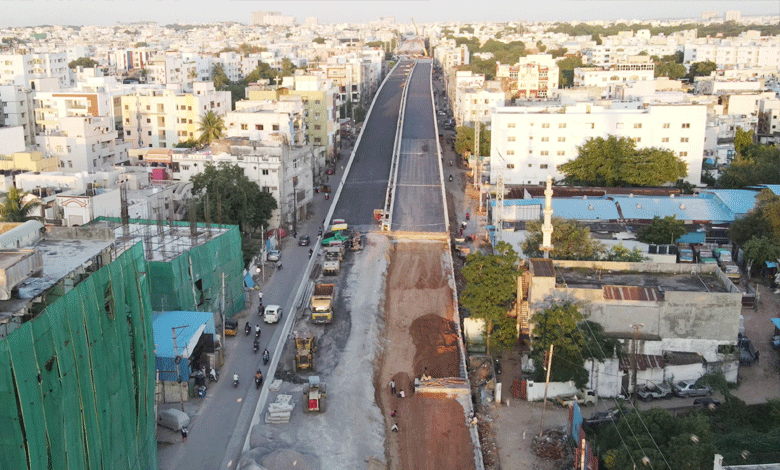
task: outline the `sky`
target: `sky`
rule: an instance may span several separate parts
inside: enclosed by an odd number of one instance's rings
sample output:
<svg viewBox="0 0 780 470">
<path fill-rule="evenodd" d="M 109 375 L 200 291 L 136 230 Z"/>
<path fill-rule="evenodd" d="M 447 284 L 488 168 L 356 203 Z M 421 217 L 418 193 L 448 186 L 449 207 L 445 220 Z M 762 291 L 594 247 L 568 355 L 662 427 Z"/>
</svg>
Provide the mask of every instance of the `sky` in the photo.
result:
<svg viewBox="0 0 780 470">
<path fill-rule="evenodd" d="M 232 21 L 250 24 L 252 11 L 279 11 L 285 15 L 296 16 L 299 22 L 310 16 L 318 17 L 321 23 L 354 23 L 372 21 L 384 16 L 394 16 L 397 23 L 410 23 L 410 15 L 419 23 L 457 21 L 469 22 L 482 21 L 566 21 L 700 18 L 703 11 L 717 11 L 722 16 L 725 11 L 740 10 L 743 16 L 764 15 L 780 15 L 780 1 L 749 0 L 733 1 L 697 0 L 638 0 L 604 1 L 576 0 L 547 0 L 541 4 L 536 0 L 489 0 L 485 1 L 447 0 L 371 0 L 311 1 L 299 0 L 277 1 L 238 0 L 0 0 L 0 27 L 34 26 L 47 24 L 58 25 L 94 25 L 111 26 L 119 22 L 154 21 L 160 24 Z"/>
</svg>

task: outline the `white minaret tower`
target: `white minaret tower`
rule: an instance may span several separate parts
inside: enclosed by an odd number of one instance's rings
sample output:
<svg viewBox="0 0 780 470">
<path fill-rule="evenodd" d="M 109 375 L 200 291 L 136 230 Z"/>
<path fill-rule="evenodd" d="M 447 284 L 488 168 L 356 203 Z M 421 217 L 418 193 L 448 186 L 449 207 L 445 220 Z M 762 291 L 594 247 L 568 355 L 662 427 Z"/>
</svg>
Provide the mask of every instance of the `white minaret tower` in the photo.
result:
<svg viewBox="0 0 780 470">
<path fill-rule="evenodd" d="M 551 219 L 553 213 L 552 204 L 552 197 L 553 193 L 552 186 L 552 177 L 548 173 L 545 192 L 545 207 L 543 211 L 544 217 L 544 221 L 542 227 L 543 240 L 540 248 L 544 253 L 544 258 L 549 259 L 549 254 L 553 249 L 552 241 L 551 239 L 553 231 L 553 227 Z"/>
</svg>

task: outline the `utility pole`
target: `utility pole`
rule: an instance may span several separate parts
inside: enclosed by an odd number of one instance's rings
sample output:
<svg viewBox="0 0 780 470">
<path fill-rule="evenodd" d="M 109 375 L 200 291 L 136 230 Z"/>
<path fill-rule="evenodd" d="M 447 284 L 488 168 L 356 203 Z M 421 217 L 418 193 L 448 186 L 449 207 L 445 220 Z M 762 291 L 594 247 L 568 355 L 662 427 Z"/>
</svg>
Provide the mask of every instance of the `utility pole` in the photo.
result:
<svg viewBox="0 0 780 470">
<path fill-rule="evenodd" d="M 181 359 L 178 352 L 176 330 L 181 329 L 188 328 L 190 325 L 183 325 L 185 326 L 172 327 L 172 338 L 175 351 L 175 365 L 178 378 L 177 381 L 180 393 L 180 403 L 181 409 L 184 413 L 183 398 L 183 392 L 181 386 L 182 379 L 181 377 L 180 366 L 179 366 Z"/>
<path fill-rule="evenodd" d="M 631 397 L 632 403 L 635 407 L 636 403 L 637 379 L 638 362 L 637 359 L 638 343 L 639 329 L 643 327 L 644 325 L 640 323 L 630 325 L 634 330 L 633 340 L 632 361 L 632 381 L 633 387 Z"/>
<path fill-rule="evenodd" d="M 546 381 L 543 408 L 541 416 L 540 427 L 540 433 L 539 437 L 541 438 L 542 436 L 544 424 L 544 416 L 546 408 L 549 383 L 550 382 L 551 366 L 553 355 L 554 344 L 551 344 L 550 347 L 549 354 L 546 361 Z"/>
</svg>

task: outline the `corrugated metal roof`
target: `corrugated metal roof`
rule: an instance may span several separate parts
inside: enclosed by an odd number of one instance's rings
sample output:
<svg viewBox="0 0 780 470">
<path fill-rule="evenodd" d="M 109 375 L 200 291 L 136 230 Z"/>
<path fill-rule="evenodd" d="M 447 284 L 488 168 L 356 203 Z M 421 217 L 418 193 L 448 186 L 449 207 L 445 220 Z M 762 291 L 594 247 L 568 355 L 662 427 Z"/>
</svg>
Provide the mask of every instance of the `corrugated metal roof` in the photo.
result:
<svg viewBox="0 0 780 470">
<path fill-rule="evenodd" d="M 620 218 L 615 204 L 613 201 L 601 198 L 552 198 L 552 204 L 554 217 L 576 220 L 617 220 Z M 544 199 L 513 199 L 504 201 L 504 206 L 544 206 Z M 495 207 L 496 201 L 492 200 L 491 205 Z"/>
<path fill-rule="evenodd" d="M 761 185 L 761 186 L 771 190 L 774 194 L 780 196 L 780 185 L 768 184 L 763 184 L 765 185 Z"/>
<path fill-rule="evenodd" d="M 552 260 L 548 259 L 541 259 L 535 258 L 530 260 L 532 272 L 535 277 L 555 277 L 555 274 L 553 266 Z"/>
<path fill-rule="evenodd" d="M 665 367 L 665 361 L 663 356 L 657 355 L 653 355 L 637 354 L 637 366 L 638 370 L 642 371 L 653 368 L 662 369 Z M 623 371 L 632 370 L 633 365 L 632 362 L 632 355 L 625 355 L 620 358 L 619 369 Z"/>
<path fill-rule="evenodd" d="M 210 312 L 186 311 L 169 311 L 153 315 L 153 331 L 156 353 L 156 357 L 175 357 L 177 353 L 183 357 L 189 357 L 202 333 L 215 334 L 214 315 Z M 187 328 L 176 329 L 176 351 L 173 344 L 172 328 L 183 327 Z"/>
<path fill-rule="evenodd" d="M 656 217 L 676 216 L 679 220 L 690 220 L 720 222 L 730 222 L 734 220 L 734 214 L 713 198 L 691 197 L 657 198 L 637 197 L 614 197 L 613 199 L 619 204 L 624 218 L 629 220 L 638 219 L 650 220 Z"/>
<path fill-rule="evenodd" d="M 758 192 L 753 190 L 735 189 L 714 189 L 701 192 L 701 197 L 708 197 L 709 194 L 720 200 L 730 211 L 736 215 L 740 215 L 745 214 L 755 207 L 755 202 Z"/>
<path fill-rule="evenodd" d="M 631 286 L 603 286 L 603 295 L 605 300 L 621 300 L 644 301 L 662 301 L 663 297 L 661 293 L 658 289 L 653 287 Z"/>
</svg>

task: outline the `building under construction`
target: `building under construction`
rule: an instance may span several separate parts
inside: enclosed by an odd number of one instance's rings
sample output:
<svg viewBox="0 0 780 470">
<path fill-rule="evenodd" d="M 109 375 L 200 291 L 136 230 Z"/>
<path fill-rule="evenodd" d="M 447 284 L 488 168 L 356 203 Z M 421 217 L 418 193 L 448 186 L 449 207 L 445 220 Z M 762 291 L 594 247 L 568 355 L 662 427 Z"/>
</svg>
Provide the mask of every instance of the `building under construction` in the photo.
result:
<svg viewBox="0 0 780 470">
<path fill-rule="evenodd" d="M 0 380 L 0 469 L 81 469 L 100 468 L 145 470 L 157 467 L 154 386 L 155 361 L 152 316 L 153 310 L 183 310 L 224 313 L 228 317 L 244 308 L 242 245 L 237 227 L 177 222 L 101 219 L 85 227 L 44 227 L 33 221 L 0 230 Z"/>
</svg>

